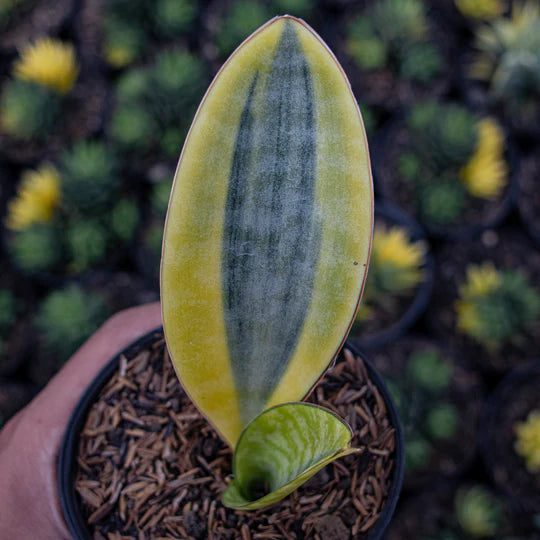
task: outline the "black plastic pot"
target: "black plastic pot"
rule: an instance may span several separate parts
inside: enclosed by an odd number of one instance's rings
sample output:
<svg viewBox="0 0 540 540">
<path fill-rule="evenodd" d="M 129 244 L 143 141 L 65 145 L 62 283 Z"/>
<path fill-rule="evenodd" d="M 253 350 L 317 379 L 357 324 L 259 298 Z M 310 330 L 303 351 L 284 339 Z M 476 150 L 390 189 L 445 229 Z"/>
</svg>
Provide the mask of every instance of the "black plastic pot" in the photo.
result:
<svg viewBox="0 0 540 540">
<path fill-rule="evenodd" d="M 508 133 L 505 133 L 506 157 L 509 166 L 508 186 L 504 195 L 495 210 L 481 222 L 472 224 L 460 224 L 459 220 L 456 224 L 442 226 L 432 225 L 423 222 L 420 217 L 416 216 L 429 237 L 436 240 L 452 241 L 467 240 L 478 236 L 486 230 L 497 227 L 504 222 L 516 204 L 519 196 L 519 187 L 518 182 L 520 162 L 516 149 Z M 388 157 L 389 151 L 395 144 L 396 137 L 404 123 L 405 113 L 402 111 L 389 121 L 388 125 L 382 128 L 380 135 L 377 139 L 377 145 L 373 150 L 373 168 L 378 172 L 375 176 L 375 191 L 384 202 L 401 203 L 381 180 L 384 176 L 384 169 L 388 170 Z M 394 170 L 385 173 L 394 175 L 399 174 Z"/>
<path fill-rule="evenodd" d="M 429 250 L 426 254 L 424 269 L 425 279 L 419 284 L 417 292 L 406 310 L 401 317 L 388 327 L 371 334 L 355 335 L 353 330 L 348 339 L 362 349 L 375 349 L 393 342 L 406 333 L 409 328 L 417 321 L 427 308 L 431 297 L 433 287 L 435 267 L 434 260 Z M 380 217 L 405 228 L 413 241 L 426 241 L 423 230 L 413 219 L 397 206 L 389 202 L 375 201 L 375 218 Z"/>
<path fill-rule="evenodd" d="M 483 422 L 484 429 L 481 441 L 481 452 L 485 466 L 492 480 L 502 493 L 506 496 L 509 508 L 519 517 L 519 521 L 532 530 L 535 516 L 540 514 L 540 496 L 538 475 L 526 472 L 523 460 L 513 449 L 514 422 L 523 420 L 530 410 L 540 408 L 540 358 L 514 369 L 504 377 L 486 404 Z"/>
<path fill-rule="evenodd" d="M 147 334 L 127 347 L 112 359 L 100 372 L 88 387 L 74 410 L 66 429 L 60 451 L 58 465 L 58 482 L 59 496 L 64 517 L 70 531 L 75 539 L 88 540 L 92 538 L 81 511 L 77 494 L 74 486 L 77 467 L 78 444 L 80 433 L 85 423 L 88 410 L 98 394 L 117 368 L 120 357 L 124 355 L 130 357 L 146 347 L 157 339 L 162 339 L 161 327 Z M 395 459 L 392 485 L 389 491 L 388 498 L 379 519 L 368 535 L 368 540 L 377 540 L 381 539 L 390 521 L 395 510 L 402 486 L 404 470 L 404 440 L 401 422 L 394 402 L 382 378 L 364 356 L 351 344 L 347 342 L 344 346 L 364 360 L 370 379 L 376 386 L 384 400 L 392 423 L 395 429 Z"/>
</svg>

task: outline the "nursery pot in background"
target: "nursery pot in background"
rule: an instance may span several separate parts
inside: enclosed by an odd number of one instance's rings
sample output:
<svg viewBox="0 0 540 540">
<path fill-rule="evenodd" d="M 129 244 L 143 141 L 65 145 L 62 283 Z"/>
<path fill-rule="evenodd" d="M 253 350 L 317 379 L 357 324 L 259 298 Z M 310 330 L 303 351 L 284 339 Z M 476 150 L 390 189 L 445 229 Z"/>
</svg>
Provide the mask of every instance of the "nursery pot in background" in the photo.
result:
<svg viewBox="0 0 540 540">
<path fill-rule="evenodd" d="M 538 473 L 527 469 L 524 456 L 517 452 L 517 426 L 524 423 L 531 412 L 540 410 L 540 359 L 538 358 L 515 368 L 503 378 L 490 398 L 485 407 L 481 445 L 483 459 L 487 470 L 494 483 L 505 496 L 511 509 L 523 525 L 533 530 L 533 523 L 536 516 L 540 515 L 540 477 Z M 530 450 L 535 450 L 531 444 Z"/>
<path fill-rule="evenodd" d="M 58 472 L 59 495 L 64 516 L 70 531 L 75 539 L 88 539 L 93 537 L 88 526 L 88 511 L 84 514 L 82 500 L 76 488 L 76 483 L 79 466 L 79 447 L 89 412 L 102 391 L 119 370 L 123 370 L 122 380 L 129 379 L 129 367 L 125 376 L 126 366 L 131 361 L 144 356 L 145 352 L 163 350 L 164 344 L 162 329 L 156 329 L 135 342 L 111 359 L 85 391 L 73 413 L 66 429 L 59 457 Z M 353 359 L 358 363 L 357 368 L 367 374 L 366 384 L 369 393 L 374 388 L 384 403 L 382 410 L 393 431 L 393 454 L 388 457 L 390 464 L 386 497 L 376 518 L 369 525 L 362 537 L 371 540 L 381 539 L 393 515 L 399 496 L 403 480 L 404 462 L 404 441 L 401 423 L 395 404 L 381 377 L 366 359 L 350 343 L 344 345 L 354 356 L 349 355 L 349 360 Z M 238 534 L 260 523 L 268 523 L 274 521 L 284 522 L 286 520 L 271 517 L 282 508 L 274 506 L 262 511 L 252 512 L 238 512 L 222 507 L 219 500 L 213 500 L 210 505 L 216 515 L 227 516 L 227 524 L 231 521 L 232 525 L 228 525 Z M 342 530 L 345 525 L 338 519 L 341 528 L 334 529 L 336 518 L 333 514 L 323 515 L 322 530 L 316 529 L 319 534 L 335 534 L 340 532 L 346 535 L 355 536 L 349 529 Z M 335 366 L 327 386 L 339 386 L 338 370 Z M 160 357 L 164 359 L 159 361 L 164 365 L 163 371 L 168 369 L 175 379 L 167 354 L 163 352 Z M 190 533 L 201 538 L 206 537 L 220 537 L 220 532 L 212 534 L 210 530 L 206 532 L 201 528 L 199 535 Z M 316 482 L 315 489 L 320 485 L 320 494 L 324 491 L 323 486 L 327 487 L 327 481 L 316 477 L 312 479 Z M 310 399 L 314 399 L 315 393 L 324 391 L 326 375 L 315 389 Z M 219 454 L 221 457 L 226 449 L 213 433 L 213 445 L 223 446 Z M 182 486 L 182 479 L 175 475 L 171 478 L 165 478 L 164 482 L 175 481 Z M 208 475 L 210 471 L 221 482 L 221 472 L 213 472 L 207 468 L 204 474 Z M 179 452 L 171 458 L 176 463 L 185 457 Z M 334 366 L 341 363 L 347 364 L 347 359 L 342 355 Z M 193 458 L 206 463 L 203 456 L 194 455 Z M 206 422 L 203 431 L 213 431 Z M 351 502 L 349 512 L 358 512 Z M 150 501 L 144 508 L 145 511 L 153 505 Z M 344 488 L 347 496 L 351 488 Z M 178 385 L 178 394 L 184 394 Z M 152 433 L 151 426 L 148 426 L 148 434 Z M 177 519 L 182 515 L 180 506 Z M 191 413 L 196 412 L 190 403 Z M 193 508 L 198 507 L 198 502 L 194 502 Z M 205 454 L 206 459 L 212 463 L 211 459 Z M 112 455 L 104 459 L 115 459 Z M 109 508 L 105 512 L 115 512 Z M 368 452 L 366 459 L 371 459 Z M 117 456 L 122 461 L 126 458 Z M 142 423 L 139 428 L 144 431 Z M 205 507 L 201 500 L 200 506 Z M 356 478 L 356 471 L 352 478 Z"/>
<path fill-rule="evenodd" d="M 433 258 L 428 244 L 422 229 L 418 223 L 399 207 L 389 202 L 376 201 L 375 206 L 375 223 L 379 218 L 391 226 L 396 226 L 404 228 L 413 242 L 422 241 L 426 243 L 425 261 L 422 269 L 424 277 L 418 285 L 404 310 L 400 312 L 390 324 L 373 332 L 353 328 L 348 339 L 361 349 L 376 349 L 389 344 L 395 341 L 407 332 L 423 314 L 427 307 L 432 294 L 435 267 Z"/>
</svg>

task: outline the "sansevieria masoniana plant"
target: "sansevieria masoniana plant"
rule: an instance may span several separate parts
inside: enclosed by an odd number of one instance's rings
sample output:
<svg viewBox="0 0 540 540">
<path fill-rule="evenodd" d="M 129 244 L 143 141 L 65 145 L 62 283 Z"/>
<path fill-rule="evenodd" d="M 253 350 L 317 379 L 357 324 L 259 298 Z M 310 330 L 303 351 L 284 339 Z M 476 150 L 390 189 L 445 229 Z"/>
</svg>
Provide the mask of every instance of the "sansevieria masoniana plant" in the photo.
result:
<svg viewBox="0 0 540 540">
<path fill-rule="evenodd" d="M 302 21 L 286 16 L 273 19 L 248 38 L 223 66 L 202 101 L 186 141 L 175 176 L 164 234 L 161 275 L 163 321 L 168 350 L 185 391 L 234 451 L 234 478 L 222 497 L 225 505 L 241 509 L 261 508 L 281 499 L 335 458 L 360 450 L 350 448 L 351 430 L 340 418 L 323 408 L 299 402 L 310 392 L 339 350 L 354 319 L 365 280 L 371 242 L 373 197 L 368 151 L 361 116 L 344 72 L 321 38 Z"/>
</svg>

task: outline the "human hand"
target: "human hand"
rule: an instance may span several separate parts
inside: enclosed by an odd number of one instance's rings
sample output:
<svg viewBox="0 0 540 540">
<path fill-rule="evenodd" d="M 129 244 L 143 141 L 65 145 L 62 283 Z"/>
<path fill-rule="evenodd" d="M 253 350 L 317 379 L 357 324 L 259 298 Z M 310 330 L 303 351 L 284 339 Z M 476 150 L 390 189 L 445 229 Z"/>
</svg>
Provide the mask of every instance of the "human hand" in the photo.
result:
<svg viewBox="0 0 540 540">
<path fill-rule="evenodd" d="M 138 338 L 161 325 L 161 314 L 159 302 L 122 311 L 112 317 L 90 338 L 85 342 L 60 371 L 36 397 L 33 401 L 8 422 L 0 433 L 0 539 L 35 540 L 58 540 L 71 538 L 61 513 L 57 484 L 57 461 L 63 435 L 72 412 L 86 388 L 106 363 L 120 351 Z"/>
</svg>

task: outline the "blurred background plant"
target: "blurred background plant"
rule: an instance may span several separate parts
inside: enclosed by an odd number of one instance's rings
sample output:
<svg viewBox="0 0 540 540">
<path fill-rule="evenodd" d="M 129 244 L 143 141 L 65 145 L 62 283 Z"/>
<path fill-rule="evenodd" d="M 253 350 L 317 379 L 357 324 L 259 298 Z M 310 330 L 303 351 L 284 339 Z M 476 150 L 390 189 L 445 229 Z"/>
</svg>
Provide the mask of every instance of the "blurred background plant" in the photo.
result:
<svg viewBox="0 0 540 540">
<path fill-rule="evenodd" d="M 427 349 L 414 352 L 409 356 L 406 371 L 389 377 L 389 388 L 396 402 L 405 428 L 406 443 L 406 465 L 408 473 L 413 474 L 418 470 L 428 468 L 435 453 L 435 446 L 439 443 L 457 436 L 460 422 L 457 408 L 448 398 L 448 390 L 452 383 L 453 369 L 451 361 L 443 357 L 436 349 Z"/>
<path fill-rule="evenodd" d="M 466 108 L 458 104 L 441 104 L 431 101 L 413 106 L 406 120 L 408 143 L 398 159 L 398 171 L 403 180 L 411 185 L 417 200 L 418 211 L 423 221 L 432 226 L 448 226 L 459 221 L 466 209 L 476 199 L 491 201 L 500 199 L 508 182 L 508 166 L 505 159 L 505 144 L 503 132 L 497 122 L 490 117 L 479 119 Z"/>
<path fill-rule="evenodd" d="M 457 521 L 463 532 L 470 538 L 478 538 L 495 537 L 500 530 L 503 523 L 503 509 L 500 501 L 482 486 L 477 485 L 467 488 L 461 488 L 457 493 L 455 499 L 455 513 Z"/>
<path fill-rule="evenodd" d="M 454 0 L 455 5 L 462 15 L 475 21 L 485 21 L 494 19 L 504 13 L 505 9 L 505 0 Z"/>
<path fill-rule="evenodd" d="M 47 295 L 41 303 L 35 316 L 35 323 L 43 350 L 43 361 L 39 363 L 35 362 L 31 367 L 33 378 L 36 382 L 41 384 L 50 378 L 77 349 L 105 320 L 109 314 L 104 298 L 100 293 L 85 291 L 80 285 L 72 284 L 63 289 L 56 290 Z"/>
<path fill-rule="evenodd" d="M 42 38 L 28 45 L 21 51 L 19 59 L 14 63 L 12 70 L 13 78 L 4 84 L 0 105 L 0 126 L 7 133 L 15 137 L 28 140 L 33 139 L 42 139 L 51 133 L 61 117 L 61 107 L 66 95 L 71 91 L 76 80 L 79 70 L 73 45 L 50 38 Z"/>
<path fill-rule="evenodd" d="M 349 24 L 347 43 L 348 52 L 361 68 L 367 71 L 387 69 L 390 65 L 398 77 L 427 84 L 440 74 L 444 67 L 444 61 L 435 44 L 429 40 L 429 24 L 422 0 L 383 0 L 374 3 L 370 8 L 357 17 Z"/>
<path fill-rule="evenodd" d="M 519 344 L 526 332 L 530 331 L 532 325 L 537 322 L 540 315 L 540 295 L 523 274 L 516 270 L 497 270 L 490 262 L 479 265 L 470 265 L 467 269 L 465 282 L 459 287 L 459 298 L 455 304 L 457 319 L 457 330 L 464 333 L 476 342 L 489 350 L 497 349 L 508 343 Z"/>
<path fill-rule="evenodd" d="M 157 0 L 153 2 L 142 0 L 111 0 L 106 3 L 106 11 L 104 23 L 104 36 L 103 53 L 106 60 L 112 67 L 122 68 L 140 59 L 145 59 L 150 56 L 149 51 L 156 40 L 167 40 L 173 38 L 185 38 L 191 32 L 198 13 L 198 3 L 194 0 Z"/>
<path fill-rule="evenodd" d="M 513 1 L 510 16 L 500 16 L 477 28 L 475 42 L 477 50 L 474 60 L 470 67 L 470 73 L 472 77 L 486 83 L 490 98 L 494 104 L 502 105 L 510 121 L 525 129 L 537 130 L 540 111 L 540 5 L 536 0 Z"/>
<path fill-rule="evenodd" d="M 133 156 L 148 156 L 155 160 L 159 156 L 175 160 L 179 154 L 193 116 L 208 82 L 207 70 L 203 62 L 195 56 L 185 51 L 170 50 L 158 53 L 153 63 L 147 67 L 137 68 L 127 72 L 119 78 L 116 88 L 116 107 L 111 120 L 111 135 L 121 151 L 129 153 Z"/>
<path fill-rule="evenodd" d="M 515 450 L 525 462 L 527 468 L 531 474 L 535 474 L 540 473 L 540 409 L 535 409 L 529 413 L 526 419 L 522 422 L 517 423 L 515 426 L 516 439 L 515 444 Z"/>
<path fill-rule="evenodd" d="M 363 321 L 375 315 L 374 311 L 378 309 L 394 313 L 397 318 L 399 311 L 397 307 L 398 299 L 411 296 L 423 279 L 423 266 L 425 262 L 426 246 L 422 241 L 412 242 L 408 230 L 402 227 L 394 226 L 389 228 L 380 224 L 375 226 L 370 264 L 369 274 L 364 291 L 363 300 L 356 317 L 355 324 L 356 329 L 360 332 Z"/>
</svg>

